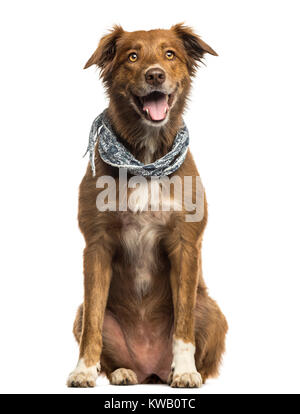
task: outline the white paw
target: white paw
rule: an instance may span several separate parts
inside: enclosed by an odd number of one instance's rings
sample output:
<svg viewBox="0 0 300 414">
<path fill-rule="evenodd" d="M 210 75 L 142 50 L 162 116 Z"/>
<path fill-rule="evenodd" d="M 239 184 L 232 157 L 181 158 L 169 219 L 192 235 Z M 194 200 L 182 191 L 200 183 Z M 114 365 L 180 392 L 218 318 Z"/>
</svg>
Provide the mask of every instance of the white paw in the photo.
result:
<svg viewBox="0 0 300 414">
<path fill-rule="evenodd" d="M 172 377 L 171 387 L 176 388 L 197 388 L 201 387 L 202 383 L 202 379 L 200 373 L 196 372 L 185 373 L 181 374 L 176 374 L 174 373 Z"/>
<path fill-rule="evenodd" d="M 87 367 L 82 359 L 80 359 L 75 370 L 71 373 L 70 374 L 67 381 L 67 386 L 70 387 L 81 387 L 85 388 L 90 387 L 95 387 L 97 378 L 100 371 L 100 364 L 95 365 L 90 367 Z"/>
<path fill-rule="evenodd" d="M 168 383 L 173 387 L 184 388 L 199 388 L 202 384 L 202 379 L 200 373 L 197 372 L 195 364 L 195 360 L 194 356 L 195 352 L 195 346 L 191 343 L 184 342 L 183 340 L 174 338 L 173 345 L 173 356 L 172 369 L 168 379 Z"/>
<path fill-rule="evenodd" d="M 109 379 L 110 383 L 113 385 L 133 385 L 138 383 L 137 377 L 134 371 L 127 369 L 123 368 L 119 368 L 110 374 Z"/>
</svg>

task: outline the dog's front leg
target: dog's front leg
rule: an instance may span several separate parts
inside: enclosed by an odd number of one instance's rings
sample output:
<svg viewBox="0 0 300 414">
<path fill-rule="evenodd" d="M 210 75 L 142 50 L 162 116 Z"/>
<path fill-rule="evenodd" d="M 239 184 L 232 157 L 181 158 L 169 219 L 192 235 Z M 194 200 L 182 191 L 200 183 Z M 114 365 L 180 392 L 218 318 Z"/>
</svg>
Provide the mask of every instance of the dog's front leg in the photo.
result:
<svg viewBox="0 0 300 414">
<path fill-rule="evenodd" d="M 68 377 L 67 385 L 71 387 L 93 387 L 100 372 L 100 356 L 102 348 L 102 328 L 111 278 L 111 253 L 105 247 L 100 244 L 96 244 L 86 247 L 84 254 L 84 295 L 83 318 L 82 334 L 81 335 L 79 360 L 75 369 Z"/>
<path fill-rule="evenodd" d="M 181 241 L 176 244 L 176 248 L 173 248 L 169 255 L 171 267 L 170 278 L 173 299 L 174 311 L 173 359 L 172 368 L 168 381 L 172 387 L 200 387 L 202 383 L 201 375 L 197 372 L 195 364 L 195 309 L 199 269 L 199 250 L 196 246 L 186 242 Z"/>
</svg>

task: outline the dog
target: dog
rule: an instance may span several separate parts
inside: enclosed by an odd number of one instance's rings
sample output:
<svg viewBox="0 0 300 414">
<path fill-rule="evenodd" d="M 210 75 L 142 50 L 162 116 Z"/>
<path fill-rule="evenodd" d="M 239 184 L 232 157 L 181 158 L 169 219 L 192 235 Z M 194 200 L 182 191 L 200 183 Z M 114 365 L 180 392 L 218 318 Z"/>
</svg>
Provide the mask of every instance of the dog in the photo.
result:
<svg viewBox="0 0 300 414">
<path fill-rule="evenodd" d="M 80 186 L 79 197 L 79 226 L 86 243 L 84 254 L 84 303 L 78 309 L 73 330 L 80 349 L 77 366 L 68 378 L 67 385 L 71 387 L 94 387 L 99 373 L 105 374 L 113 385 L 126 385 L 152 383 L 167 383 L 173 387 L 200 387 L 208 377 L 217 376 L 225 344 L 227 322 L 216 302 L 209 297 L 202 275 L 201 260 L 202 237 L 207 221 L 207 205 L 204 193 L 201 221 L 186 221 L 186 209 L 162 209 L 146 210 L 144 200 L 149 191 L 149 178 L 137 190 L 138 195 L 126 211 L 99 211 L 95 203 L 100 190 L 96 185 L 99 177 L 113 177 L 118 184 L 118 168 L 108 164 L 96 153 L 95 157 L 96 177 L 89 166 Z M 168 30 L 158 30 L 127 32 L 120 26 L 116 26 L 100 40 L 99 45 L 86 64 L 85 69 L 95 64 L 98 68 L 109 98 L 107 115 L 118 139 L 135 158 L 146 165 L 160 159 L 170 151 L 175 137 L 183 123 L 182 117 L 196 70 L 206 53 L 218 54 L 190 28 L 182 23 L 173 26 Z M 194 178 L 200 177 L 189 149 L 184 161 L 174 175 L 183 180 L 187 176 Z M 189 190 L 191 196 L 196 197 L 195 183 Z M 176 202 L 173 189 L 170 201 Z M 128 195 L 134 190 L 128 187 Z"/>
</svg>

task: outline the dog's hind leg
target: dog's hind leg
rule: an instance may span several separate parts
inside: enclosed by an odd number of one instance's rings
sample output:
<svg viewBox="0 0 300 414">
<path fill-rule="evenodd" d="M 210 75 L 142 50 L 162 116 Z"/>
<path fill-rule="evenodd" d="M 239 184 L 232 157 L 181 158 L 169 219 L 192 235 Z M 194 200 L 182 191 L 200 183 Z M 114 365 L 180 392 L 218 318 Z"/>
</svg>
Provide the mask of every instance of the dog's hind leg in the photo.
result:
<svg viewBox="0 0 300 414">
<path fill-rule="evenodd" d="M 74 322 L 73 327 L 73 333 L 77 342 L 80 343 L 80 341 L 82 330 L 83 309 L 83 304 L 81 304 L 78 308 Z"/>
<path fill-rule="evenodd" d="M 104 319 L 103 330 L 103 350 L 101 356 L 101 372 L 106 375 L 111 385 L 133 385 L 139 382 L 131 356 L 123 333 L 121 327 L 113 315 L 110 311 L 106 311 Z"/>
<path fill-rule="evenodd" d="M 104 320 L 103 331 L 103 351 L 101 357 L 101 373 L 107 376 L 108 379 L 112 385 L 132 385 L 138 383 L 138 379 L 136 374 L 133 370 L 125 368 L 116 368 L 118 365 L 115 360 L 117 355 L 120 354 L 115 349 L 115 344 L 110 342 L 108 336 L 118 340 L 118 349 L 123 348 L 123 357 L 126 353 L 125 346 L 119 327 L 109 313 L 106 313 Z M 73 327 L 73 333 L 77 342 L 80 343 L 82 331 L 83 309 L 83 305 L 81 304 L 78 309 L 76 315 Z"/>
<path fill-rule="evenodd" d="M 204 383 L 208 377 L 214 377 L 218 375 L 222 356 L 225 349 L 225 338 L 228 327 L 226 320 L 224 316 L 215 301 L 213 300 L 205 294 L 203 295 L 198 292 L 197 299 L 195 323 L 195 332 L 196 348 L 195 359 L 197 371 L 200 372 L 203 382 Z"/>
</svg>

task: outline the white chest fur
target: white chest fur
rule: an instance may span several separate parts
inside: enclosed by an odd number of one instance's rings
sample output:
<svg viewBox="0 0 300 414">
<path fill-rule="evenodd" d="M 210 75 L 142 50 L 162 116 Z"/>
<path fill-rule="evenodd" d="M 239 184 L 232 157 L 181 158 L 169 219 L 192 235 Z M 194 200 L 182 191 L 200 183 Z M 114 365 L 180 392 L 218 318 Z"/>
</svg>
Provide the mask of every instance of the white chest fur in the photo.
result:
<svg viewBox="0 0 300 414">
<path fill-rule="evenodd" d="M 133 212 L 143 212 L 147 211 L 158 212 L 169 212 L 173 210 L 182 210 L 182 196 L 181 191 L 177 191 L 177 196 L 180 200 L 170 196 L 170 188 L 171 182 L 168 178 L 164 181 L 163 179 L 155 179 L 147 180 L 142 177 L 134 177 L 130 179 L 128 184 L 133 190 L 128 193 L 128 209 Z M 173 179 L 178 179 L 177 188 L 181 189 L 181 182 L 179 177 L 174 177 Z"/>
<path fill-rule="evenodd" d="M 162 234 L 162 229 L 166 224 L 170 216 L 169 196 L 165 201 L 162 195 L 161 186 L 157 181 L 146 181 L 138 184 L 128 195 L 128 212 L 124 214 L 123 223 L 122 239 L 123 247 L 130 262 L 134 269 L 135 285 L 137 293 L 142 296 L 148 292 L 151 286 L 152 276 L 155 268 L 157 257 L 157 247 Z"/>
</svg>

